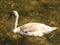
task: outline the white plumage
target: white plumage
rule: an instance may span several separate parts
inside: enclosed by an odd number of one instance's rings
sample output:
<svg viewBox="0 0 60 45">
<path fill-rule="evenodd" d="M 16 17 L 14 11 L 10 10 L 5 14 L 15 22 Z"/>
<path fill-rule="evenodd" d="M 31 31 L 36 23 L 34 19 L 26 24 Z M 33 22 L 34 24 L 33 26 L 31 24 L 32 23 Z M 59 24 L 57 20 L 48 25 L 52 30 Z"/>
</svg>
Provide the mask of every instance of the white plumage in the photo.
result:
<svg viewBox="0 0 60 45">
<path fill-rule="evenodd" d="M 19 27 L 17 27 L 18 18 L 19 16 L 18 17 L 18 12 L 17 11 L 13 11 L 12 14 L 15 15 L 15 21 L 13 25 L 13 28 L 12 29 L 14 33 L 18 33 L 23 35 L 36 36 L 43 36 L 44 34 L 48 34 L 52 32 L 52 31 L 57 29 L 57 27 L 51 27 L 47 25 L 40 23 L 28 23 L 23 25 Z"/>
</svg>

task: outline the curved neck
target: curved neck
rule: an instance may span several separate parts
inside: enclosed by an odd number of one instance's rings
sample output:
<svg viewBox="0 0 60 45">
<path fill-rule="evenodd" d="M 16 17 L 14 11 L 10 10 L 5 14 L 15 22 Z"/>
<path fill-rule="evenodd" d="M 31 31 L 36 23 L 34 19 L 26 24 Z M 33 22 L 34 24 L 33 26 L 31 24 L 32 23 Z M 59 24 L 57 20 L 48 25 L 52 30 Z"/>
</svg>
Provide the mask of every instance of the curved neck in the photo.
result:
<svg viewBox="0 0 60 45">
<path fill-rule="evenodd" d="M 18 18 L 18 16 L 17 16 L 14 23 L 15 24 L 15 28 L 17 28 Z"/>
<path fill-rule="evenodd" d="M 14 22 L 12 26 L 12 30 L 17 28 L 18 18 L 18 16 L 16 16 Z"/>
</svg>

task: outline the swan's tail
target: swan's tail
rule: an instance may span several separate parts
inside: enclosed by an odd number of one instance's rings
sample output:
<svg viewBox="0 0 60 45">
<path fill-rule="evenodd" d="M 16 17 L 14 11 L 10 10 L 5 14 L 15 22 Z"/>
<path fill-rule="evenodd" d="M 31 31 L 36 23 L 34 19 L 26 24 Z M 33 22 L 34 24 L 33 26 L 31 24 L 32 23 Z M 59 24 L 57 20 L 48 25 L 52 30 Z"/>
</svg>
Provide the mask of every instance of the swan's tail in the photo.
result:
<svg viewBox="0 0 60 45">
<path fill-rule="evenodd" d="M 52 30 L 56 30 L 58 28 L 56 27 L 52 27 Z"/>
<path fill-rule="evenodd" d="M 48 34 L 57 29 L 57 27 L 50 27 L 50 29 L 49 29 L 45 32 L 43 33 Z"/>
</svg>

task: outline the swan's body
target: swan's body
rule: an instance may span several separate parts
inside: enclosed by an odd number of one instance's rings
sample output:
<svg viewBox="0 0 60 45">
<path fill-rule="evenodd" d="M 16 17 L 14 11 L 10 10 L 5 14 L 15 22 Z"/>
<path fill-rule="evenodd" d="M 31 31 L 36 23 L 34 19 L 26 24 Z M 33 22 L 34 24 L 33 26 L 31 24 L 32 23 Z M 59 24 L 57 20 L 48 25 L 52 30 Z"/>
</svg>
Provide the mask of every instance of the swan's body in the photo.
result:
<svg viewBox="0 0 60 45">
<path fill-rule="evenodd" d="M 13 11 L 13 13 L 15 16 L 15 21 L 12 29 L 14 33 L 18 33 L 23 35 L 36 36 L 43 36 L 44 34 L 48 34 L 54 30 L 58 29 L 56 28 L 58 27 L 51 27 L 41 23 L 30 23 L 23 25 L 19 27 L 17 27 L 18 18 L 18 14 L 17 11 Z"/>
</svg>

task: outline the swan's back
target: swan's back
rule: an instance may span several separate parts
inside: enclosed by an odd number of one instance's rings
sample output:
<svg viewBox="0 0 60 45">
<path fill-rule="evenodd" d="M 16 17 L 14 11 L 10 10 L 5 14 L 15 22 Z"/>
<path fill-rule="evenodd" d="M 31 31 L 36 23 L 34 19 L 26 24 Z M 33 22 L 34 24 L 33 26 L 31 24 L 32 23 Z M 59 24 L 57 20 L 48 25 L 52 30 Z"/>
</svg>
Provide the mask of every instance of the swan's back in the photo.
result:
<svg viewBox="0 0 60 45">
<path fill-rule="evenodd" d="M 21 26 L 21 30 L 33 31 L 35 31 L 41 29 L 42 27 L 46 27 L 44 28 L 49 27 L 41 23 L 29 23 Z"/>
</svg>

